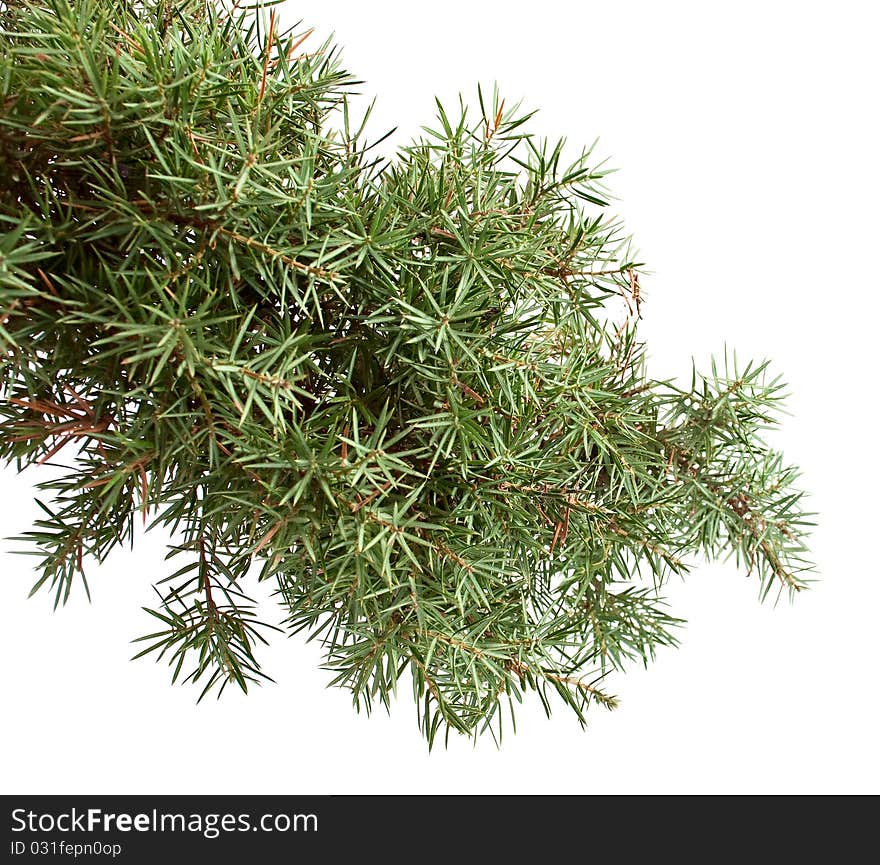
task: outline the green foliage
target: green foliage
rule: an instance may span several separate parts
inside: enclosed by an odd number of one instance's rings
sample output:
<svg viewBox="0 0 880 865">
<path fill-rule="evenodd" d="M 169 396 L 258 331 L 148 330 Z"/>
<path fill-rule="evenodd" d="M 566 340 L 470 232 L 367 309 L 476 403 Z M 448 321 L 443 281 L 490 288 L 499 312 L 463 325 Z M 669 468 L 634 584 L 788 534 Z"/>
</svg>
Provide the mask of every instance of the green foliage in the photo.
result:
<svg viewBox="0 0 880 865">
<path fill-rule="evenodd" d="M 762 365 L 725 361 L 685 389 L 648 378 L 636 329 L 641 310 L 638 269 L 620 225 L 608 215 L 603 171 L 588 150 L 567 166 L 561 145 L 542 142 L 527 130 L 530 116 L 480 92 L 478 111 L 438 109 L 434 127 L 391 160 L 379 159 L 350 119 L 347 92 L 352 82 L 329 44 L 308 48 L 300 33 L 280 31 L 276 18 L 189 0 L 21 0 L 3 4 L 0 79 L 0 455 L 20 466 L 64 460 L 68 470 L 39 484 L 53 499 L 27 539 L 40 560 L 40 580 L 63 603 L 87 564 L 132 537 L 138 520 L 175 531 L 186 566 L 156 583 L 160 598 L 145 650 L 170 661 L 175 677 L 199 680 L 204 692 L 263 678 L 254 650 L 266 631 L 244 589 L 247 579 L 274 580 L 288 630 L 323 640 L 328 666 L 361 706 L 388 705 L 400 678 L 409 672 L 423 731 L 501 732 L 502 710 L 533 690 L 546 706 L 559 697 L 582 719 L 589 703 L 615 704 L 599 685 L 605 673 L 675 642 L 675 625 L 658 592 L 691 554 L 734 555 L 760 580 L 762 593 L 802 588 L 804 519 L 792 470 L 759 437 L 773 422 L 781 390 Z M 623 295 L 630 312 L 619 326 L 609 322 L 605 304 Z"/>
</svg>

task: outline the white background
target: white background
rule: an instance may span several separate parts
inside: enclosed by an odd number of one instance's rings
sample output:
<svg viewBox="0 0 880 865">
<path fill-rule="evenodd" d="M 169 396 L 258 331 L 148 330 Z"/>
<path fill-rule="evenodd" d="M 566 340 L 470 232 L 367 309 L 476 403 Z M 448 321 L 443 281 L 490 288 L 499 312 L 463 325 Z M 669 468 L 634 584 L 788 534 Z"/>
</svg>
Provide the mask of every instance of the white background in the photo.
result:
<svg viewBox="0 0 880 865">
<path fill-rule="evenodd" d="M 261 657 L 278 684 L 196 706 L 193 689 L 169 686 L 167 668 L 130 660 L 130 640 L 148 626 L 139 605 L 152 603 L 150 583 L 165 574 L 163 537 L 149 537 L 90 573 L 94 603 L 77 600 L 53 615 L 48 595 L 25 600 L 33 578 L 30 561 L 2 542 L 0 656 L 3 665 L 2 792 L 32 792 L 338 792 L 620 793 L 629 792 L 878 792 L 878 680 L 877 451 L 878 174 L 876 5 L 869 2 L 538 2 L 313 2 L 286 3 L 281 20 L 318 28 L 308 45 L 335 31 L 349 68 L 364 80 L 362 104 L 377 93 L 373 137 L 396 125 L 399 145 L 433 119 L 433 95 L 475 98 L 475 84 L 499 82 L 507 99 L 541 109 L 531 128 L 581 144 L 600 138 L 598 152 L 621 170 L 609 180 L 652 277 L 643 279 L 645 326 L 654 376 L 682 375 L 728 342 L 742 356 L 771 357 L 791 385 L 790 416 L 776 441 L 802 469 L 818 524 L 812 543 L 822 580 L 793 603 L 759 605 L 756 585 L 730 564 L 697 566 L 690 577 L 669 587 L 673 611 L 689 620 L 680 649 L 662 651 L 654 664 L 612 682 L 623 704 L 612 714 L 595 707 L 586 732 L 561 710 L 548 722 L 536 702 L 519 716 L 519 732 L 502 743 L 457 741 L 427 753 L 407 686 L 391 715 L 355 715 L 345 692 L 327 688 L 318 649 L 299 638 L 279 639 Z M 22 476 L 1 469 L 0 535 L 12 536 L 30 527 L 35 469 Z"/>
</svg>

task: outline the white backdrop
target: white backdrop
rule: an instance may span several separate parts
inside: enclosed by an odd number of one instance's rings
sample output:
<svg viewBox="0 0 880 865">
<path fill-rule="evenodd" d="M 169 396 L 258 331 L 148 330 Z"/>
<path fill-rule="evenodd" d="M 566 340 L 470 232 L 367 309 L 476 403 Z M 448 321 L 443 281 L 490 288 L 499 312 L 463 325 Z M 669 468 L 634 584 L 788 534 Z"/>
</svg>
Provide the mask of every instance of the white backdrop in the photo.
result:
<svg viewBox="0 0 880 865">
<path fill-rule="evenodd" d="M 877 124 L 878 14 L 868 2 L 557 2 L 295 2 L 282 6 L 282 22 L 315 26 L 314 44 L 334 30 L 349 68 L 364 80 L 362 106 L 376 93 L 373 136 L 394 125 L 399 145 L 433 119 L 433 96 L 475 98 L 477 81 L 540 109 L 532 128 L 579 145 L 599 137 L 598 153 L 621 170 L 608 180 L 652 276 L 643 278 L 645 338 L 654 376 L 689 375 L 691 356 L 702 362 L 728 342 L 742 358 L 769 356 L 791 385 L 791 413 L 776 441 L 802 469 L 818 524 L 812 541 L 821 581 L 791 604 L 758 604 L 756 585 L 730 564 L 698 566 L 687 580 L 669 585 L 673 612 L 688 618 L 681 647 L 611 683 L 623 704 L 612 714 L 595 707 L 585 732 L 562 710 L 547 722 L 537 702 L 519 714 L 519 731 L 498 750 L 490 740 L 456 740 L 428 755 L 406 687 L 391 715 L 355 715 L 345 692 L 327 688 L 317 646 L 279 638 L 261 657 L 277 684 L 195 705 L 195 690 L 170 686 L 168 671 L 147 661 L 129 662 L 131 638 L 144 632 L 154 581 L 165 574 L 164 538 L 151 535 L 91 572 L 92 605 L 78 597 L 53 615 L 48 594 L 25 600 L 33 579 L 30 560 L 0 545 L 0 657 L 3 661 L 2 792 L 282 793 L 439 792 L 878 792 L 878 618 L 876 408 L 880 138 Z M 0 536 L 22 533 L 37 513 L 31 493 L 40 468 L 21 475 L 3 467 Z"/>
</svg>

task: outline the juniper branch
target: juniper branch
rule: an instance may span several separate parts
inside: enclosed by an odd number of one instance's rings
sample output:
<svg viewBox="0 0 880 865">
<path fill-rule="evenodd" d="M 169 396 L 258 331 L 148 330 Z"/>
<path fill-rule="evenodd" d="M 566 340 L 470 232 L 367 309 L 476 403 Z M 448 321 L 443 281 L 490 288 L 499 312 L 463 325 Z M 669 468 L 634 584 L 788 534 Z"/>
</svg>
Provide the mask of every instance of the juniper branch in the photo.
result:
<svg viewBox="0 0 880 865">
<path fill-rule="evenodd" d="M 532 114 L 479 87 L 476 108 L 438 105 L 434 125 L 391 158 L 381 158 L 352 119 L 351 79 L 332 44 L 303 46 L 311 31 L 285 30 L 280 17 L 201 0 L 6 0 L 0 17 L 0 457 L 23 468 L 52 461 L 60 472 L 38 486 L 52 497 L 26 540 L 57 603 L 141 523 L 174 534 L 170 553 L 188 563 L 155 581 L 160 599 L 141 653 L 170 661 L 173 679 L 197 681 L 205 693 L 264 680 L 256 654 L 267 627 L 243 587 L 254 578 L 273 581 L 285 629 L 321 640 L 336 683 L 350 688 L 357 706 L 390 705 L 401 677 L 410 676 L 423 732 L 432 743 L 440 730 L 501 735 L 503 712 L 532 691 L 547 710 L 559 699 L 583 722 L 588 704 L 615 705 L 600 683 L 607 674 L 674 644 L 677 624 L 660 596 L 668 575 L 687 573 L 699 556 L 734 556 L 758 577 L 761 595 L 804 587 L 807 520 L 793 469 L 761 437 L 777 416 L 783 391 L 764 364 L 739 364 L 729 356 L 685 387 L 649 377 L 637 328 L 647 303 L 643 270 L 619 221 L 609 213 L 605 170 L 590 148 L 566 165 L 564 144 L 542 142 L 531 130 Z"/>
</svg>

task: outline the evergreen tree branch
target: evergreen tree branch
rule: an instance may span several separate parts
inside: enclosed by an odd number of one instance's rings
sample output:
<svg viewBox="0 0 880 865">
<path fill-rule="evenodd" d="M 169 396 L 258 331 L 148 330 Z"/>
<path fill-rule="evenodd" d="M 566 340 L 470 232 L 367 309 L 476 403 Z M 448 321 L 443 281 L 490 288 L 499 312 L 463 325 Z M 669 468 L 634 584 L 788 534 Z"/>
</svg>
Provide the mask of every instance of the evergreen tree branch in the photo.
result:
<svg viewBox="0 0 880 865">
<path fill-rule="evenodd" d="M 432 744 L 440 731 L 501 737 L 504 716 L 529 692 L 548 711 L 560 699 L 583 724 L 589 704 L 616 705 L 599 681 L 676 643 L 678 625 L 660 597 L 669 574 L 687 574 L 698 555 L 733 556 L 769 590 L 805 587 L 808 521 L 794 469 L 761 439 L 782 408 L 782 386 L 762 364 L 739 364 L 727 354 L 686 386 L 651 378 L 637 328 L 645 308 L 641 266 L 619 219 L 610 215 L 603 166 L 590 148 L 568 161 L 566 147 L 531 132 L 532 114 L 478 87 L 477 107 L 436 105 L 436 118 L 420 137 L 385 159 L 351 116 L 351 79 L 330 42 L 302 52 L 310 31 L 286 31 L 277 11 L 199 0 L 15 0 L 0 7 L 0 457 L 22 468 L 64 460 L 63 475 L 38 481 L 43 515 L 21 538 L 38 561 L 37 584 L 64 604 L 90 558 L 97 563 L 134 536 L 135 521 L 171 534 L 185 566 L 155 581 L 159 599 L 139 653 L 169 662 L 173 681 L 198 682 L 202 696 L 267 680 L 256 656 L 270 626 L 244 590 L 249 578 L 272 581 L 286 631 L 321 640 L 334 683 L 350 689 L 356 706 L 391 705 L 403 676 L 411 680 L 422 732 Z"/>
</svg>

